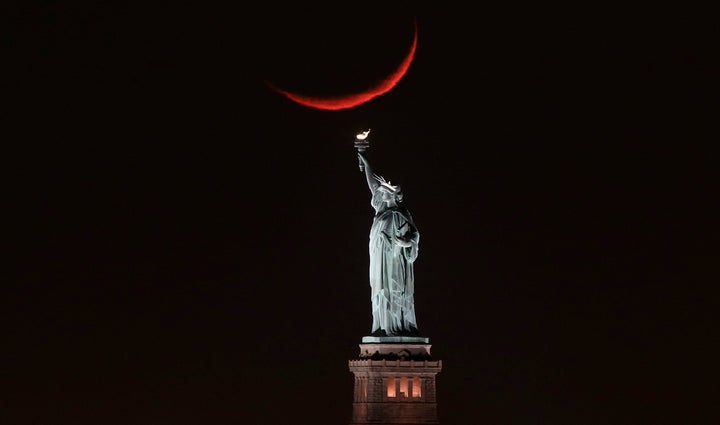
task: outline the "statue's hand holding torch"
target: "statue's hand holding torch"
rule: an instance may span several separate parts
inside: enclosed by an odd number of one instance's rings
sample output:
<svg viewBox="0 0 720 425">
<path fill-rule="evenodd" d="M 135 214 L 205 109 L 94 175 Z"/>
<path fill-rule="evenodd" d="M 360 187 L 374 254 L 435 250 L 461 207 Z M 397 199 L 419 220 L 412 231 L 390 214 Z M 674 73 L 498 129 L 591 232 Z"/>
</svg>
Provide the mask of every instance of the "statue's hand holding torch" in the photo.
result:
<svg viewBox="0 0 720 425">
<path fill-rule="evenodd" d="M 362 132 L 356 135 L 356 139 L 354 144 L 359 154 L 363 154 L 369 146 L 369 140 L 366 139 L 370 132 L 370 129 L 367 130 Z M 364 171 L 364 163 L 361 156 L 359 159 L 359 168 L 361 172 Z"/>
</svg>

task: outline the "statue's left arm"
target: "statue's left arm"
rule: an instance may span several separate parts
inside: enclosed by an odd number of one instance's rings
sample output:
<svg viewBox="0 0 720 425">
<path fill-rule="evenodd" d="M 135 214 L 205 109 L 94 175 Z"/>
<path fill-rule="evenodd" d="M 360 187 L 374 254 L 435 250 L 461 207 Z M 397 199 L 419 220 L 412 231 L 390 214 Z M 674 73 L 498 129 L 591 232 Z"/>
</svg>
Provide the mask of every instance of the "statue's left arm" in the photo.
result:
<svg viewBox="0 0 720 425">
<path fill-rule="evenodd" d="M 413 222 L 403 215 L 403 220 L 395 235 L 395 243 L 406 250 L 406 255 L 409 261 L 413 261 L 417 258 L 419 239 L 419 233 Z"/>
</svg>

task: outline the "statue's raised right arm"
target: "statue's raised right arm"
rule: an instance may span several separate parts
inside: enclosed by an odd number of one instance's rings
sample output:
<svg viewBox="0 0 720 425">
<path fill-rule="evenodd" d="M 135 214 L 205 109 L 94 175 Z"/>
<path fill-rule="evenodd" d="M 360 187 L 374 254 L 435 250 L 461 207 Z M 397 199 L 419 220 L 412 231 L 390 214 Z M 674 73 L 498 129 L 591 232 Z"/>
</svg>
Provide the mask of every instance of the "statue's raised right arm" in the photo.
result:
<svg viewBox="0 0 720 425">
<path fill-rule="evenodd" d="M 358 152 L 359 159 L 363 162 L 366 178 L 370 192 L 373 194 L 379 185 L 379 182 L 374 173 L 367 159 L 363 153 Z"/>
</svg>

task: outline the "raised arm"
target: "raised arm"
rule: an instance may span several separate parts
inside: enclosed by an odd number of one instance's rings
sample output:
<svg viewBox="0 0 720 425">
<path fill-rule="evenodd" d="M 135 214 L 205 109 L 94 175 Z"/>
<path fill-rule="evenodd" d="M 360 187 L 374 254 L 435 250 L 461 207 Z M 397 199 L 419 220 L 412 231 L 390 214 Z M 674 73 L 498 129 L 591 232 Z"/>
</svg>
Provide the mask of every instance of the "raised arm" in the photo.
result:
<svg viewBox="0 0 720 425">
<path fill-rule="evenodd" d="M 358 152 L 359 159 L 363 162 L 366 178 L 370 192 L 373 194 L 379 185 L 378 181 L 375 177 L 374 173 L 367 159 L 363 153 Z"/>
</svg>

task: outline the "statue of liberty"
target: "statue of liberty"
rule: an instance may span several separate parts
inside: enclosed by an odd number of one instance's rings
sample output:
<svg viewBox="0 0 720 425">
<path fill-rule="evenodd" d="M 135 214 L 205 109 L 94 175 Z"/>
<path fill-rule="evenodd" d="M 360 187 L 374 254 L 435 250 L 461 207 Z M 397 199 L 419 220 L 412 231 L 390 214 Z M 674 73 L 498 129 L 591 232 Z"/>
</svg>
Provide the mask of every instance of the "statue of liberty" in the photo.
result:
<svg viewBox="0 0 720 425">
<path fill-rule="evenodd" d="M 400 186 L 393 185 L 381 176 L 375 174 L 362 150 L 358 149 L 360 168 L 364 171 L 371 194 L 371 204 L 375 211 L 369 237 L 369 279 L 371 291 L 372 313 L 372 336 L 419 336 L 414 305 L 414 273 L 413 264 L 418 255 L 419 233 L 408 210 L 402 204 L 403 195 Z"/>
</svg>

